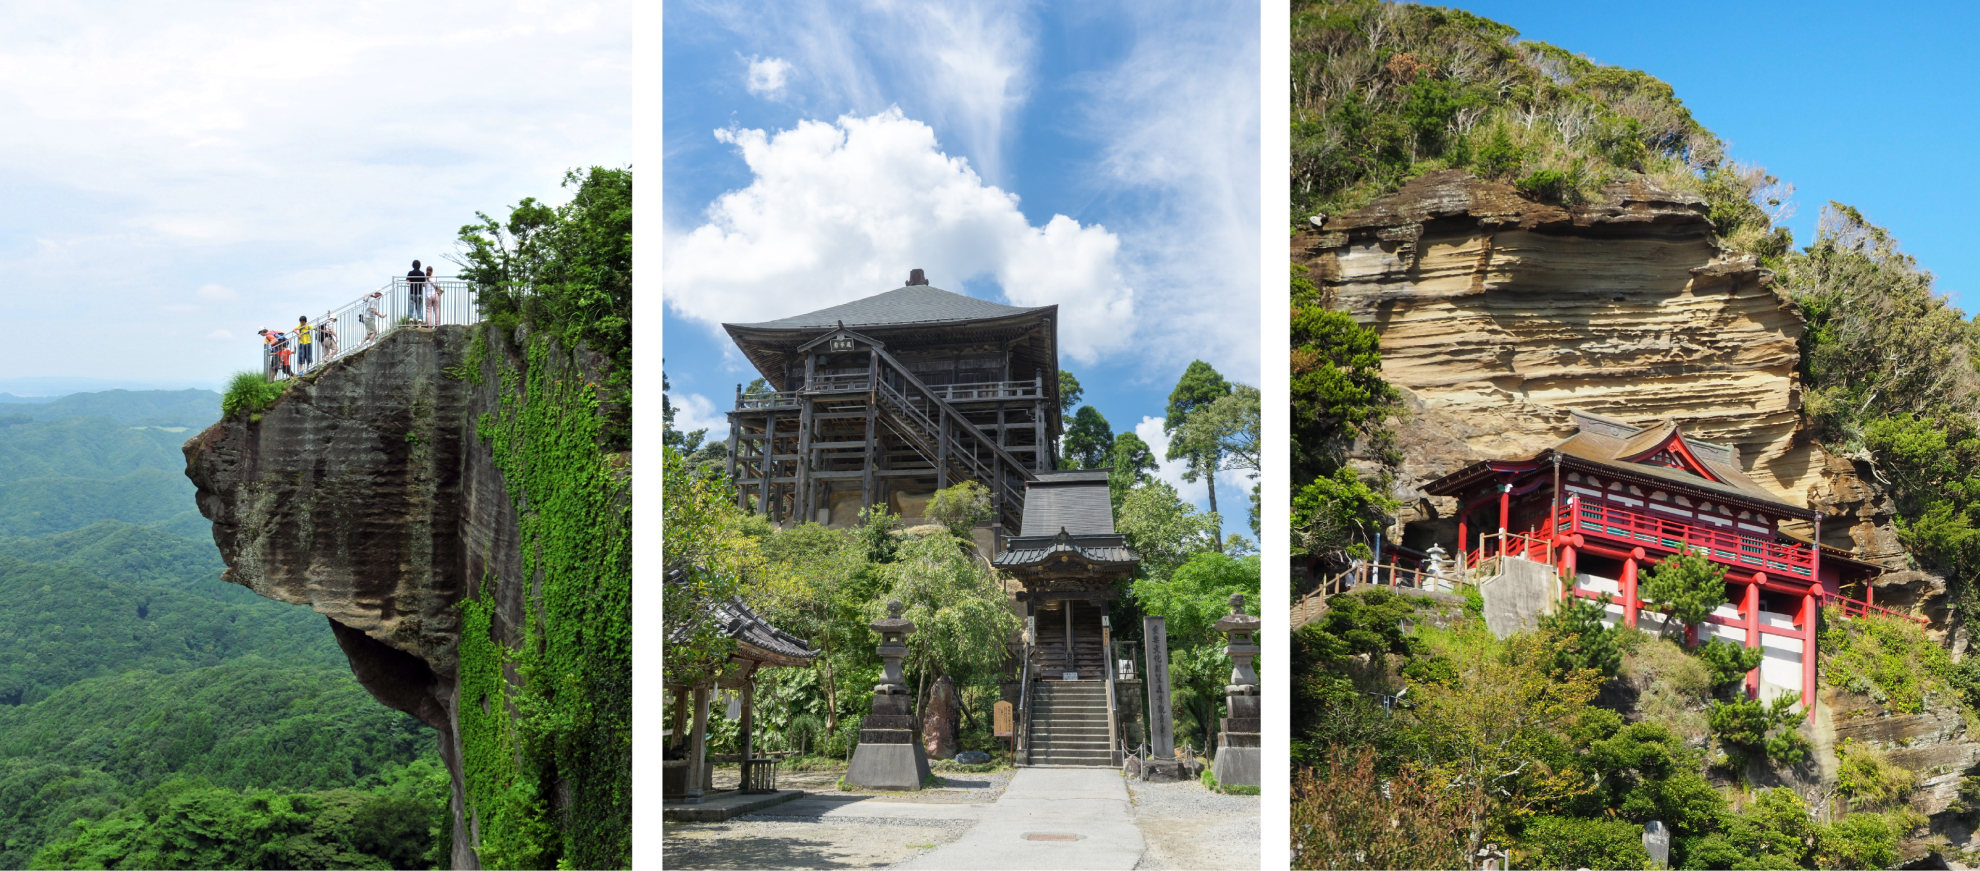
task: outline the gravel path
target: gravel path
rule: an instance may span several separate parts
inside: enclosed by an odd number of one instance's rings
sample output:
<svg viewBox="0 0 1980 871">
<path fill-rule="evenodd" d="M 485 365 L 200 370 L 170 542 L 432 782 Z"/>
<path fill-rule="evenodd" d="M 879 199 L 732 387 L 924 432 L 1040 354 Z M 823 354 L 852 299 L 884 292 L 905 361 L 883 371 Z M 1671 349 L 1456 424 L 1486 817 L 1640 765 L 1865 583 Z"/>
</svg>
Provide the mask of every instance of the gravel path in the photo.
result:
<svg viewBox="0 0 1980 871">
<path fill-rule="evenodd" d="M 668 868 L 689 869 L 854 869 L 884 868 L 953 841 L 969 828 L 967 821 L 935 821 L 919 820 L 796 822 L 753 816 L 721 823 L 668 823 L 663 826 L 663 865 Z"/>
<path fill-rule="evenodd" d="M 1147 841 L 1147 849 L 1137 869 L 1195 869 L 1201 871 L 1259 868 L 1262 860 L 1261 839 L 1260 796 L 1226 795 L 1209 791 L 1196 781 L 1156 784 L 1129 779 L 1128 784 L 1136 824 Z"/>
</svg>

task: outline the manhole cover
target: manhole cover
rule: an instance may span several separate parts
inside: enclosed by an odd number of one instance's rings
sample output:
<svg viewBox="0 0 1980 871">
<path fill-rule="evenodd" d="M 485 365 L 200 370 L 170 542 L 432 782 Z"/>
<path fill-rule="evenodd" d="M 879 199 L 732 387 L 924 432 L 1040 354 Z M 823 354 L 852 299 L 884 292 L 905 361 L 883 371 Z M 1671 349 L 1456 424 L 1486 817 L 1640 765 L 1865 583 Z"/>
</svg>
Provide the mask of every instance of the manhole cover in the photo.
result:
<svg viewBox="0 0 1980 871">
<path fill-rule="evenodd" d="M 1084 837 L 1076 834 L 1063 833 L 1027 833 L 1024 838 L 1029 841 L 1076 841 Z"/>
</svg>

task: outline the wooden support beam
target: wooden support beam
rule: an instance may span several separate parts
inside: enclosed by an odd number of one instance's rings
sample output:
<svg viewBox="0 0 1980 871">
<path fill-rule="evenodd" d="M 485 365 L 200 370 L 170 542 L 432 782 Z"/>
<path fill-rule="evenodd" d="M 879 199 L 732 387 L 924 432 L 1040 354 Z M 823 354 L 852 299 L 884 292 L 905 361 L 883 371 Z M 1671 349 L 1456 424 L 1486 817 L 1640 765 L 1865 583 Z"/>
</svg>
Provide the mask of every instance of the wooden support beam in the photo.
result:
<svg viewBox="0 0 1980 871">
<path fill-rule="evenodd" d="M 876 443 L 875 434 L 876 415 L 866 418 L 864 443 L 867 459 L 864 465 L 865 474 L 862 479 L 862 496 L 861 511 L 870 508 L 873 503 L 874 487 L 872 454 Z M 879 354 L 877 349 L 871 349 L 869 366 L 868 407 L 877 410 L 878 405 L 877 388 L 879 369 Z"/>
<path fill-rule="evenodd" d="M 773 452 L 776 420 L 773 415 L 767 418 L 766 433 L 763 437 L 766 455 Z M 757 511 L 759 515 L 768 519 L 769 498 L 769 485 L 767 484 L 759 490 Z M 761 477 L 767 481 L 774 473 L 774 468 L 770 465 L 771 461 L 766 456 L 762 468 Z"/>
</svg>

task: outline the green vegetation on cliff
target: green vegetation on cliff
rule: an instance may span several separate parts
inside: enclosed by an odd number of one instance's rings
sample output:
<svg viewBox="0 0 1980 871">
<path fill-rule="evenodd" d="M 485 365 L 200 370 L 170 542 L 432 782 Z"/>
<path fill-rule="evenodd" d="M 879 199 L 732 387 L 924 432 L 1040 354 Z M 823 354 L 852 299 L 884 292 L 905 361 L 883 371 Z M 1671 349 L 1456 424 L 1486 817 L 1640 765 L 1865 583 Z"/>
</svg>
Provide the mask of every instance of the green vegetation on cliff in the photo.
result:
<svg viewBox="0 0 1980 871">
<path fill-rule="evenodd" d="M 631 859 L 632 666 L 630 473 L 623 454 L 608 451 L 612 416 L 601 410 L 604 387 L 549 335 L 534 334 L 519 351 L 524 365 L 514 368 L 496 348 L 503 338 L 492 323 L 481 328 L 471 377 L 480 377 L 481 360 L 493 360 L 499 374 L 501 409 L 480 419 L 475 431 L 489 444 L 519 516 L 522 576 L 535 581 L 535 594 L 526 598 L 522 643 L 512 650 L 493 636 L 494 594 L 487 584 L 462 604 L 460 694 L 465 701 L 459 714 L 468 809 L 480 822 L 480 860 L 489 868 L 627 867 Z M 515 687 L 503 675 L 503 665 L 512 665 L 523 681 Z"/>
<path fill-rule="evenodd" d="M 1291 191 L 1295 228 L 1306 228 L 1308 216 L 1337 214 L 1366 204 L 1412 178 L 1437 169 L 1461 168 L 1512 184 L 1528 196 L 1567 204 L 1587 199 L 1612 182 L 1642 174 L 1667 187 L 1705 197 L 1717 230 L 1742 249 L 1779 253 L 1789 240 L 1767 225 L 1783 194 L 1764 172 L 1729 161 L 1724 143 L 1694 120 L 1669 85 L 1641 71 L 1604 66 L 1559 47 L 1519 39 L 1516 29 L 1460 10 L 1364 0 L 1293 0 L 1291 16 Z"/>
</svg>

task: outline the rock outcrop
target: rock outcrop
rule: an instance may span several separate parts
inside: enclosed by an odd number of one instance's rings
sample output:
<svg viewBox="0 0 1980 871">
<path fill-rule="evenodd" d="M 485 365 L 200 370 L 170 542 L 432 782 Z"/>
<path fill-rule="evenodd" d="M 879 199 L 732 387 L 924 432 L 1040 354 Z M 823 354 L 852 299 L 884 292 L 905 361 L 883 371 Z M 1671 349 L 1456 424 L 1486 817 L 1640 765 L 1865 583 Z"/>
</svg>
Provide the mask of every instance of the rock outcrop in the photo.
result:
<svg viewBox="0 0 1980 871">
<path fill-rule="evenodd" d="M 1452 525 L 1450 500 L 1423 494 L 1421 485 L 1479 459 L 1533 455 L 1573 433 L 1570 408 L 1635 422 L 1674 420 L 1699 437 L 1736 446 L 1745 473 L 1776 496 L 1825 511 L 1823 541 L 1890 570 L 1877 584 L 1878 602 L 1942 621 L 1945 617 L 1945 579 L 1912 570 L 1894 531 L 1895 506 L 1863 464 L 1827 453 L 1802 429 L 1798 343 L 1805 321 L 1752 257 L 1728 252 L 1716 241 L 1703 199 L 1637 179 L 1611 185 L 1597 202 L 1566 206 L 1529 200 L 1507 184 L 1481 180 L 1461 170 L 1424 175 L 1364 209 L 1328 218 L 1318 230 L 1294 237 L 1291 254 L 1332 302 L 1381 336 L 1384 376 L 1404 396 L 1405 414 L 1388 422 L 1403 458 L 1395 494 L 1405 504 L 1401 523 Z"/>
<path fill-rule="evenodd" d="M 225 419 L 186 442 L 187 471 L 228 568 L 223 578 L 271 599 L 305 605 L 326 616 L 359 681 L 382 703 L 411 714 L 439 731 L 439 748 L 452 776 L 455 814 L 453 868 L 478 868 L 472 822 L 464 819 L 456 648 L 460 623 L 456 604 L 491 582 L 497 604 L 492 633 L 512 648 L 522 636 L 524 586 L 520 577 L 517 515 L 487 446 L 474 436 L 473 422 L 497 407 L 501 382 L 492 359 L 484 360 L 480 383 L 464 377 L 474 327 L 443 327 L 430 331 L 406 329 L 389 334 L 372 347 L 337 360 L 294 383 L 274 406 L 256 418 Z"/>
<path fill-rule="evenodd" d="M 1727 253 L 1717 245 L 1703 200 L 1637 180 L 1608 187 L 1602 201 L 1569 207 L 1526 200 L 1510 186 L 1449 170 L 1425 175 L 1365 209 L 1328 218 L 1320 229 L 1294 238 L 1292 256 L 1335 303 L 1381 335 L 1384 377 L 1405 393 L 1410 413 L 1397 432 L 1408 460 L 1401 494 L 1408 501 L 1422 496 L 1412 487 L 1479 458 L 1535 453 L 1572 433 L 1568 408 L 1634 421 L 1675 419 L 1703 438 L 1736 444 L 1749 475 L 1779 495 L 1799 497 L 1808 485 L 1814 456 L 1794 439 L 1799 422 L 1798 347 L 1803 320 L 1752 258 Z"/>
</svg>

